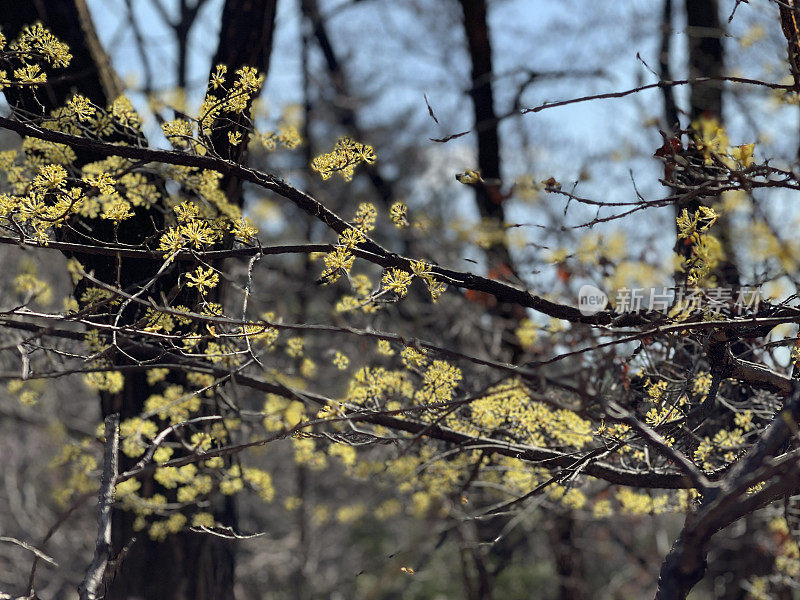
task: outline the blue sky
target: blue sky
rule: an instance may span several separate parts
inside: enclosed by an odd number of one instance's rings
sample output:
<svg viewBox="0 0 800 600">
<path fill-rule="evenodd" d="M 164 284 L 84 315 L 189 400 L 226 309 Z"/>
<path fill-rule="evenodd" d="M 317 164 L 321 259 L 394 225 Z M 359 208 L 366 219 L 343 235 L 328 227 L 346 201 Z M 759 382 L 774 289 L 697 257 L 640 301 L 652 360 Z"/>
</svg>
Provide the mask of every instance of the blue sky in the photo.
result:
<svg viewBox="0 0 800 600">
<path fill-rule="evenodd" d="M 369 98 L 359 112 L 364 126 L 386 128 L 416 144 L 436 168 L 416 175 L 421 183 L 410 199 L 435 194 L 449 198 L 457 215 L 475 216 L 470 195 L 454 181 L 453 173 L 475 166 L 475 139 L 470 135 L 442 146 L 426 140 L 471 127 L 471 105 L 464 91 L 469 84 L 469 70 L 457 3 L 440 0 L 373 0 L 353 4 L 348 0 L 320 0 L 333 39 L 349 73 L 351 86 Z M 496 0 L 489 3 L 498 113 L 508 109 L 516 86 L 528 69 L 542 72 L 601 71 L 600 77 L 553 77 L 530 87 L 521 97 L 524 105 L 625 89 L 657 80 L 636 55 L 654 67 L 657 63 L 657 36 L 661 4 L 652 0 L 594 0 Z M 505 176 L 509 181 L 519 174 L 531 173 L 537 180 L 553 176 L 567 186 L 583 172 L 589 176 L 576 190 L 582 195 L 616 202 L 635 199 L 632 178 L 646 198 L 659 198 L 666 192 L 657 180 L 662 166 L 650 156 L 661 141 L 652 120 L 662 115 L 661 92 L 653 90 L 621 99 L 583 103 L 506 120 L 501 124 Z M 753 142 L 756 132 L 765 132 L 773 139 L 759 146 L 760 151 L 792 159 L 798 141 L 797 109 L 773 107 L 756 89 L 729 98 L 727 120 L 733 143 Z M 272 64 L 263 96 L 273 115 L 278 116 L 283 106 L 301 101 L 300 22 L 298 0 L 280 0 Z M 730 28 L 738 36 L 760 21 L 765 24 L 766 36 L 746 49 L 728 39 L 728 70 L 773 80 L 781 74 L 765 72 L 763 65 L 779 61 L 783 51 L 774 7 L 766 0 L 754 0 L 741 6 Z M 141 84 L 141 65 L 122 0 L 88 0 L 101 37 L 121 75 L 135 87 Z M 172 36 L 149 0 L 134 0 L 135 14 L 146 35 L 151 68 L 162 76 L 158 88 L 172 88 L 175 57 Z M 191 75 L 195 97 L 199 102 L 216 44 L 221 0 L 210 0 L 201 14 L 192 36 Z M 633 245 L 646 249 L 671 248 L 672 209 L 658 209 L 612 225 L 625 227 Z M 675 19 L 672 38 L 675 63 L 680 65 L 685 57 L 686 39 L 680 19 Z M 510 222 L 534 222 L 542 217 L 533 206 L 521 204 L 509 208 Z M 572 205 L 563 222 L 574 225 L 594 216 L 592 211 Z M 422 94 L 426 94 L 443 126 L 437 126 L 429 117 Z M 391 162 L 389 149 L 376 146 L 385 168 Z M 685 106 L 688 88 L 676 88 L 677 101 Z M 536 229 L 529 230 L 532 241 L 542 242 Z M 679 66 L 673 73 L 678 78 L 686 76 Z"/>
</svg>

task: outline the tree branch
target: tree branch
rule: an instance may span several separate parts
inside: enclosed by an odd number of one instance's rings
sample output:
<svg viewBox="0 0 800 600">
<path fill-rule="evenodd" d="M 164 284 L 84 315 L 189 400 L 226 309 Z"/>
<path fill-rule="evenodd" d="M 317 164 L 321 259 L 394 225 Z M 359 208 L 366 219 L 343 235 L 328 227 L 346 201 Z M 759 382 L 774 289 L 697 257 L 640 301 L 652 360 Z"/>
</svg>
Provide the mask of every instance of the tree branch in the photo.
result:
<svg viewBox="0 0 800 600">
<path fill-rule="evenodd" d="M 119 428 L 120 415 L 115 413 L 105 418 L 105 445 L 102 480 L 99 491 L 98 522 L 98 533 L 95 548 L 94 557 L 87 570 L 83 581 L 79 587 L 79 595 L 81 600 L 93 600 L 104 597 L 97 592 L 101 585 L 110 554 L 111 548 L 111 510 L 114 500 L 114 496 L 118 473 L 118 465 L 117 461 L 119 444 Z"/>
</svg>

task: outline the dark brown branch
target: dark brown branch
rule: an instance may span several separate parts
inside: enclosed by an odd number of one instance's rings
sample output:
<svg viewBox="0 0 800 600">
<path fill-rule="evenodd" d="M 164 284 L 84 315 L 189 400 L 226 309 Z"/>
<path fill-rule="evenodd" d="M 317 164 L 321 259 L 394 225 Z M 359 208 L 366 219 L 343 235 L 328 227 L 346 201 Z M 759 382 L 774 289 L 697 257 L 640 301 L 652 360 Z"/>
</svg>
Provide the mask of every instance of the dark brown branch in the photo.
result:
<svg viewBox="0 0 800 600">
<path fill-rule="evenodd" d="M 663 437 L 613 401 L 608 401 L 606 405 L 612 417 L 628 425 L 639 434 L 646 444 L 680 468 L 692 482 L 697 490 L 704 494 L 711 488 L 712 484 L 700 470 L 684 455 L 668 444 Z"/>
<path fill-rule="evenodd" d="M 775 497 L 788 490 L 794 489 L 800 479 L 796 466 L 796 454 L 792 453 L 789 461 L 783 462 L 792 468 L 789 473 L 782 474 L 775 483 L 758 493 L 748 496 L 748 489 L 770 474 L 769 463 L 797 430 L 797 423 L 800 418 L 800 387 L 795 387 L 784 407 L 775 417 L 756 445 L 733 467 L 720 483 L 705 495 L 702 503 L 695 513 L 689 515 L 679 537 L 662 565 L 656 600 L 684 600 L 693 587 L 700 581 L 705 573 L 707 546 L 714 534 L 754 510 L 765 500 Z"/>
<path fill-rule="evenodd" d="M 392 416 L 390 411 L 366 411 L 361 407 L 350 406 L 351 413 L 345 420 L 376 424 L 398 431 L 424 435 L 429 438 L 458 445 L 463 448 L 486 448 L 490 453 L 502 455 L 540 464 L 547 468 L 572 468 L 575 463 L 574 455 L 551 450 L 463 434 L 447 428 Z M 582 467 L 582 473 L 622 485 L 652 489 L 684 489 L 694 486 L 683 473 L 657 472 L 643 472 L 596 462 Z M 149 363 L 131 368 L 149 369 L 155 367 L 162 362 L 222 378 L 231 378 L 230 370 L 203 361 L 169 352 L 156 346 L 133 341 L 120 336 L 119 344 L 124 351 L 136 354 L 144 363 L 151 359 L 158 359 L 158 363 Z M 319 406 L 328 406 L 332 401 L 324 396 L 305 391 L 299 392 L 283 384 L 236 373 L 234 378 L 237 385 L 303 402 L 312 402 Z M 220 456 L 231 454 L 253 446 L 262 445 L 290 434 L 285 432 L 279 436 L 251 444 L 209 451 L 203 457 Z M 49 328 L 47 335 L 82 341 L 85 336 L 79 332 Z M 166 466 L 180 466 L 198 460 L 202 457 L 185 457 L 172 462 Z M 27 329 L 37 328 L 37 325 L 5 322 L 6 326 L 20 325 Z M 139 473 L 120 475 L 117 481 L 121 482 Z M 708 475 L 712 480 L 720 475 L 721 471 Z"/>
<path fill-rule="evenodd" d="M 781 84 L 740 77 L 724 76 L 720 77 L 701 77 L 692 79 L 672 80 L 665 80 L 616 92 L 609 92 L 579 97 L 561 101 L 547 102 L 537 106 L 509 112 L 499 116 L 496 120 L 501 121 L 514 116 L 540 112 L 544 110 L 597 100 L 614 99 L 621 98 L 652 89 L 688 85 L 713 81 L 727 82 L 764 87 L 769 89 L 790 91 L 794 89 L 794 84 Z M 467 130 L 431 140 L 442 143 L 469 134 L 472 130 Z M 486 123 L 482 123 L 473 130 L 479 130 L 481 127 L 490 126 Z"/>
<path fill-rule="evenodd" d="M 792 90 L 794 85 L 774 83 L 742 77 L 720 76 L 718 77 L 701 77 L 678 80 L 665 80 L 617 92 L 613 92 L 591 95 L 560 101 L 544 103 L 538 106 L 524 109 L 519 113 L 523 114 L 540 112 L 543 110 L 596 100 L 621 98 L 651 89 L 695 84 L 714 81 L 727 82 L 764 87 L 775 90 Z"/>
<path fill-rule="evenodd" d="M 280 195 L 308 214 L 318 219 L 339 234 L 351 228 L 349 224 L 312 197 L 278 178 L 220 158 L 192 155 L 179 152 L 112 144 L 46 129 L 0 116 L 0 128 L 11 130 L 21 135 L 68 145 L 104 156 L 115 156 L 148 162 L 155 162 L 213 170 L 226 175 L 234 175 L 243 181 L 247 181 Z M 499 300 L 528 307 L 553 317 L 574 322 L 606 324 L 611 321 L 611 314 L 604 313 L 588 316 L 583 315 L 577 308 L 552 302 L 511 285 L 469 273 L 465 273 L 434 266 L 433 272 L 449 285 L 480 291 L 496 296 Z M 411 270 L 411 261 L 382 247 L 371 239 L 367 239 L 357 249 L 370 254 L 370 261 L 381 266 Z"/>
<path fill-rule="evenodd" d="M 45 243 L 30 239 L 21 240 L 12 237 L 0 236 L 0 244 L 15 245 L 22 247 L 30 247 L 42 249 L 52 249 L 71 253 L 75 255 L 88 255 L 117 256 L 163 260 L 164 253 L 145 249 L 111 245 L 103 246 L 54 241 L 49 241 Z M 229 258 L 243 258 L 247 257 L 286 254 L 306 254 L 318 252 L 329 252 L 335 248 L 330 244 L 296 244 L 292 245 L 268 246 L 257 246 L 226 250 L 196 251 L 184 250 L 175 255 L 174 260 L 178 261 L 195 262 L 199 259 L 211 261 Z"/>
</svg>

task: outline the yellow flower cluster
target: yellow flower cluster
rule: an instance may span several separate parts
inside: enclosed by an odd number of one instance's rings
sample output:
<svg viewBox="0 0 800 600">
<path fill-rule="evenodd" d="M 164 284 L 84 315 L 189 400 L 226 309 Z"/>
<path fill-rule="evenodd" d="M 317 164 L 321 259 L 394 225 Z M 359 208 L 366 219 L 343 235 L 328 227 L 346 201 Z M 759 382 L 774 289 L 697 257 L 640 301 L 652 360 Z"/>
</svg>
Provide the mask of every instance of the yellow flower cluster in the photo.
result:
<svg viewBox="0 0 800 600">
<path fill-rule="evenodd" d="M 332 362 L 337 369 L 341 370 L 345 370 L 349 367 L 350 359 L 346 355 L 339 351 L 336 351 Z"/>
<path fill-rule="evenodd" d="M 254 142 L 258 142 L 262 148 L 270 152 L 274 150 L 280 145 L 287 149 L 292 150 L 304 144 L 305 142 L 297 127 L 288 123 L 282 122 L 279 126 L 278 132 L 255 133 Z"/>
<path fill-rule="evenodd" d="M 638 492 L 629 488 L 621 488 L 616 495 L 616 499 L 620 503 L 622 512 L 627 514 L 636 515 L 659 514 L 670 512 L 675 509 L 670 504 L 670 498 L 667 494 L 656 495 L 652 495 L 642 492 Z"/>
<path fill-rule="evenodd" d="M 591 423 L 567 409 L 553 409 L 543 403 L 532 399 L 526 387 L 518 381 L 513 380 L 498 385 L 490 389 L 488 393 L 470 404 L 471 416 L 468 420 L 456 415 L 452 416 L 449 423 L 452 427 L 473 435 L 482 435 L 503 430 L 511 431 L 517 437 L 537 446 L 544 446 L 551 444 L 581 449 L 592 441 L 592 432 Z"/>
<path fill-rule="evenodd" d="M 244 479 L 257 493 L 262 500 L 269 503 L 274 497 L 274 489 L 271 475 L 266 471 L 253 467 L 242 467 L 242 475 Z"/>
<path fill-rule="evenodd" d="M 332 283 L 338 280 L 342 274 L 348 274 L 356 258 L 352 253 L 356 246 L 365 240 L 367 235 L 375 226 L 377 211 L 372 203 L 361 203 L 357 209 L 352 228 L 341 233 L 336 247 L 333 251 L 325 255 L 323 259 L 325 266 L 320 278 L 326 283 Z"/>
<path fill-rule="evenodd" d="M 218 285 L 219 281 L 219 275 L 210 267 L 207 269 L 203 269 L 202 267 L 198 267 L 194 272 L 187 275 L 187 286 L 196 288 L 200 293 L 204 295 L 206 291 L 212 289 Z"/>
<path fill-rule="evenodd" d="M 390 269 L 384 273 L 381 281 L 383 289 L 396 293 L 397 295 L 401 297 L 406 295 L 413 278 L 412 274 L 399 269 Z"/>
<path fill-rule="evenodd" d="M 381 405 L 385 402 L 394 399 L 399 400 L 412 398 L 414 391 L 413 384 L 402 370 L 389 370 L 382 367 L 363 367 L 357 371 L 350 383 L 346 398 L 347 402 L 359 405 Z"/>
<path fill-rule="evenodd" d="M 190 483 L 196 476 L 198 470 L 195 464 L 189 464 L 181 467 L 159 467 L 155 472 L 154 479 L 166 489 L 175 489 L 178 485 Z"/>
<path fill-rule="evenodd" d="M 23 143 L 24 153 L 3 153 L 0 157 L 0 167 L 15 195 L 0 194 L 0 218 L 12 219 L 23 226 L 25 230 L 41 241 L 49 240 L 51 231 L 60 227 L 73 217 L 95 218 L 101 217 L 118 223 L 133 216 L 135 207 L 151 205 L 159 200 L 158 190 L 143 173 L 137 172 L 130 161 L 116 157 L 88 164 L 82 168 L 80 179 L 71 177 L 66 167 L 75 157 L 74 152 L 57 144 L 39 142 L 26 139 Z"/>
<path fill-rule="evenodd" d="M 349 282 L 355 295 L 345 295 L 338 301 L 335 307 L 335 312 L 344 312 L 356 309 L 360 309 L 365 313 L 373 313 L 377 311 L 380 306 L 374 302 L 373 285 L 369 277 L 363 274 L 358 274 L 350 277 Z"/>
<path fill-rule="evenodd" d="M 48 283 L 38 278 L 36 272 L 35 267 L 31 265 L 28 267 L 13 280 L 13 286 L 16 291 L 27 296 L 29 298 L 35 300 L 38 304 L 43 305 L 49 304 L 52 299 L 52 289 Z"/>
<path fill-rule="evenodd" d="M 686 208 L 676 219 L 679 240 L 686 240 L 686 244 L 691 244 L 691 255 L 681 267 L 688 270 L 687 282 L 691 285 L 702 285 L 707 279 L 712 270 L 718 265 L 723 255 L 719 240 L 708 232 L 718 218 L 718 214 L 712 208 L 700 206 L 698 210 L 690 217 Z"/>
<path fill-rule="evenodd" d="M 693 393 L 699 396 L 705 397 L 710 390 L 713 380 L 711 374 L 705 371 L 698 372 L 693 381 Z"/>
<path fill-rule="evenodd" d="M 389 341 L 381 339 L 382 340 L 378 340 L 376 349 L 377 353 L 386 356 L 391 356 L 395 354 L 395 351 L 393 350 Z"/>
<path fill-rule="evenodd" d="M 362 163 L 373 164 L 376 159 L 375 151 L 371 146 L 359 143 L 349 138 L 345 137 L 339 139 L 330 153 L 320 155 L 313 159 L 311 166 L 312 170 L 320 174 L 323 180 L 329 179 L 332 175 L 337 173 L 346 181 L 350 181 L 354 174 L 356 166 Z"/>
<path fill-rule="evenodd" d="M 690 217 L 686 208 L 681 213 L 676 219 L 678 230 L 678 239 L 686 239 L 691 242 L 698 242 L 702 234 L 712 227 L 720 216 L 712 208 L 701 205 L 698 210 Z"/>
<path fill-rule="evenodd" d="M 120 425 L 119 433 L 122 444 L 122 451 L 129 457 L 134 458 L 142 455 L 150 442 L 157 434 L 158 430 L 156 424 L 151 420 L 135 417 L 123 421 Z"/>
<path fill-rule="evenodd" d="M 428 364 L 428 359 L 424 352 L 411 347 L 405 347 L 401 352 L 401 358 L 404 365 L 407 369 L 412 370 L 415 368 L 421 368 Z"/>
<path fill-rule="evenodd" d="M 111 220 L 118 224 L 120 222 L 134 216 L 134 214 L 131 210 L 130 204 L 123 200 L 119 199 L 112 202 L 104 208 L 103 213 L 99 216 L 104 219 Z"/>
<path fill-rule="evenodd" d="M 80 494 L 95 493 L 97 486 L 96 471 L 98 467 L 98 461 L 92 453 L 92 439 L 87 437 L 78 443 L 69 443 L 64 445 L 58 455 L 54 457 L 50 465 L 51 469 L 64 466 L 68 467 L 69 473 L 63 486 L 53 490 L 53 498 L 59 506 L 66 508 L 69 504 L 73 494 Z"/>
<path fill-rule="evenodd" d="M 39 61 L 43 61 L 53 67 L 60 68 L 67 67 L 72 59 L 68 46 L 56 38 L 41 24 L 37 24 L 25 27 L 16 39 L 6 48 L 6 38 L 0 34 L 0 57 L 7 63 L 20 66 L 13 70 L 13 80 L 8 79 L 6 71 L 0 69 L 0 89 L 8 85 L 19 86 L 34 86 L 46 83 L 48 75 L 41 68 Z"/>
<path fill-rule="evenodd" d="M 133 129 L 138 129 L 141 125 L 141 119 L 128 98 L 123 95 L 116 98 L 112 103 L 109 111 L 113 119 L 117 121 L 121 126 Z"/>
<path fill-rule="evenodd" d="M 111 393 L 118 393 L 123 390 L 124 380 L 122 373 L 115 371 L 98 371 L 96 372 L 88 373 L 83 376 L 85 383 L 90 387 L 99 390 L 107 391 Z"/>
<path fill-rule="evenodd" d="M 695 144 L 702 154 L 707 165 L 711 164 L 715 158 L 731 169 L 746 168 L 752 165 L 754 160 L 754 143 L 740 145 L 730 148 L 727 133 L 716 118 L 702 118 L 692 123 Z"/>
<path fill-rule="evenodd" d="M 265 416 L 261 423 L 267 431 L 276 431 L 293 427 L 305 419 L 306 415 L 306 409 L 303 403 L 295 400 L 291 400 L 272 394 L 268 394 L 264 404 L 263 413 Z"/>
<path fill-rule="evenodd" d="M 328 455 L 331 456 L 338 457 L 345 466 L 351 467 L 355 465 L 357 458 L 356 450 L 351 446 L 344 444 L 332 444 L 328 449 Z"/>
<path fill-rule="evenodd" d="M 286 353 L 291 357 L 297 358 L 303 356 L 304 340 L 302 337 L 291 337 L 287 341 Z"/>
<path fill-rule="evenodd" d="M 20 404 L 24 406 L 32 406 L 37 404 L 39 399 L 45 391 L 45 380 L 24 380 L 14 379 L 9 381 L 6 387 L 9 393 L 17 396 Z"/>
<path fill-rule="evenodd" d="M 400 229 L 409 225 L 408 218 L 408 206 L 403 202 L 395 202 L 390 208 L 390 220 Z"/>
<path fill-rule="evenodd" d="M 463 376 L 460 369 L 442 360 L 434 360 L 424 373 L 422 387 L 415 395 L 415 400 L 420 403 L 426 404 L 437 403 L 445 403 L 452 400 L 456 388 Z"/>
<path fill-rule="evenodd" d="M 532 320 L 525 318 L 520 323 L 518 327 L 515 331 L 516 336 L 523 348 L 528 348 L 532 347 L 536 340 L 538 335 L 538 329 L 536 325 Z"/>
<path fill-rule="evenodd" d="M 199 112 L 199 121 L 201 130 L 205 136 L 210 136 L 217 120 L 224 117 L 225 113 L 241 114 L 251 103 L 262 87 L 264 80 L 264 75 L 258 73 L 255 68 L 246 66 L 237 70 L 232 85 L 226 86 L 227 67 L 223 65 L 217 65 L 211 81 L 212 91 L 222 90 L 223 94 L 221 98 L 211 93 L 207 94 L 202 103 Z"/>
<path fill-rule="evenodd" d="M 156 415 L 162 420 L 167 420 L 173 424 L 182 422 L 191 418 L 192 414 L 199 410 L 201 402 L 200 398 L 193 392 L 186 392 L 182 386 L 178 385 L 171 385 L 166 388 L 162 394 L 152 394 L 146 399 L 144 408 L 147 414 L 152 415 Z"/>
<path fill-rule="evenodd" d="M 442 282 L 436 279 L 432 270 L 432 266 L 424 261 L 421 260 L 417 261 L 411 261 L 411 270 L 414 275 L 423 279 L 427 286 L 433 302 L 435 303 L 444 292 L 446 289 L 446 285 Z"/>
<path fill-rule="evenodd" d="M 233 222 L 232 232 L 235 238 L 245 243 L 249 243 L 258 234 L 258 230 L 253 226 L 249 219 L 243 217 Z"/>
<path fill-rule="evenodd" d="M 355 228 L 364 234 L 368 233 L 374 229 L 377 216 L 377 211 L 375 207 L 372 203 L 361 203 L 358 207 L 353 222 Z"/>
<path fill-rule="evenodd" d="M 24 59 L 42 58 L 52 65 L 58 67 L 67 67 L 72 58 L 67 45 L 61 42 L 44 27 L 39 22 L 33 25 L 24 27 L 17 40 L 11 43 L 9 48 Z"/>
<path fill-rule="evenodd" d="M 319 471 L 323 469 L 327 466 L 327 458 L 325 454 L 317 449 L 313 438 L 305 438 L 293 437 L 292 442 L 294 453 L 294 459 L 297 464 L 303 465 L 315 471 Z"/>
<path fill-rule="evenodd" d="M 167 139 L 173 147 L 178 150 L 193 150 L 198 154 L 202 155 L 206 153 L 206 148 L 201 142 L 195 139 L 196 128 L 194 123 L 186 119 L 174 119 L 176 120 L 165 121 L 161 126 L 162 131 Z"/>
<path fill-rule="evenodd" d="M 153 522 L 148 530 L 148 534 L 153 541 L 164 541 L 169 534 L 174 534 L 180 532 L 184 527 L 188 518 L 180 513 L 172 513 L 167 519 Z"/>
<path fill-rule="evenodd" d="M 705 437 L 701 440 L 693 455 L 694 461 L 704 469 L 709 470 L 735 460 L 739 451 L 743 449 L 745 445 L 744 429 L 738 427 L 732 430 L 720 429 L 714 434 L 713 438 Z M 738 420 L 747 428 L 752 428 L 752 425 L 746 417 Z"/>
</svg>

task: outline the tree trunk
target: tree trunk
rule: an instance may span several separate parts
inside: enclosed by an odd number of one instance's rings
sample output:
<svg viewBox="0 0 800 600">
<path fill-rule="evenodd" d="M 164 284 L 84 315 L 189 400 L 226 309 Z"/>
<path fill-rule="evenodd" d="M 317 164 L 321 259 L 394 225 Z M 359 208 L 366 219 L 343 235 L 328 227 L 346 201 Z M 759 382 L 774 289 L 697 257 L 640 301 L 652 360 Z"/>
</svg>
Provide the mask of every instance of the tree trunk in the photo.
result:
<svg viewBox="0 0 800 600">
<path fill-rule="evenodd" d="M 557 597 L 561 600 L 583 600 L 585 596 L 585 588 L 582 563 L 582 555 L 574 540 L 576 522 L 570 511 L 566 511 L 554 516 L 550 536 L 550 543 L 558 577 L 559 593 Z"/>
<path fill-rule="evenodd" d="M 233 542 L 218 537 L 188 532 L 183 532 L 160 543 L 145 540 L 136 542 L 124 560 L 109 590 L 108 599 L 139 596 L 144 598 L 186 600 L 228 600 L 233 598 L 235 560 Z M 273 38 L 276 0 L 226 0 L 222 14 L 222 24 L 218 46 L 211 68 L 212 73 L 216 64 L 225 64 L 231 74 L 243 66 L 250 66 L 265 74 L 268 70 Z M 153 392 L 140 375 L 138 382 L 135 375 L 126 379 L 125 393 L 131 395 L 124 405 L 136 407 L 133 414 L 138 413 L 147 397 Z M 217 497 L 214 508 L 215 519 L 226 526 L 235 526 L 237 520 L 234 500 L 230 497 Z M 115 523 L 117 548 L 132 536 L 133 515 L 119 512 Z M 241 181 L 225 176 L 219 184 L 232 204 L 242 207 L 243 201 Z M 247 135 L 245 139 L 227 158 L 240 162 L 246 161 Z M 227 132 L 217 131 L 212 135 L 212 145 L 222 147 L 222 140 L 227 138 Z M 240 115 L 242 123 L 249 118 L 249 108 Z M 220 298 L 225 293 L 222 285 L 215 290 Z"/>
<path fill-rule="evenodd" d="M 692 123 L 701 118 L 715 119 L 723 125 L 723 94 L 724 82 L 719 79 L 724 73 L 724 53 L 723 42 L 724 30 L 719 17 L 719 6 L 717 0 L 685 0 L 687 23 L 689 74 L 690 78 L 717 78 L 717 80 L 696 82 L 692 83 L 690 93 L 690 108 L 689 112 Z M 719 239 L 724 255 L 715 272 L 719 285 L 733 287 L 740 286 L 740 273 L 736 264 L 731 234 L 731 224 L 727 216 L 723 214 L 714 228 L 714 235 Z M 678 215 L 683 208 L 687 208 L 690 214 L 698 209 L 701 202 L 698 198 L 687 203 L 675 204 Z"/>
<path fill-rule="evenodd" d="M 493 221 L 495 225 L 502 226 L 505 217 L 502 196 L 500 190 L 501 162 L 498 123 L 494 106 L 492 52 L 487 17 L 487 9 L 485 0 L 459 0 L 462 8 L 466 36 L 471 64 L 471 84 L 470 95 L 472 100 L 478 143 L 478 167 L 484 182 L 474 185 L 477 206 L 482 217 Z M 493 268 L 502 265 L 510 268 L 510 259 L 507 244 L 503 235 L 504 241 L 495 243 L 486 251 Z"/>
<path fill-rule="evenodd" d="M 503 281 L 514 281 L 516 276 L 505 233 L 502 229 L 505 222 L 504 199 L 501 189 L 501 163 L 499 130 L 494 102 L 492 52 L 487 16 L 487 6 L 485 0 L 459 0 L 462 10 L 466 37 L 471 65 L 471 83 L 470 94 L 472 101 L 478 145 L 478 167 L 483 181 L 473 184 L 477 206 L 482 217 L 491 228 L 499 228 L 503 231 L 486 249 L 490 277 Z M 507 361 L 515 362 L 522 353 L 512 332 L 520 320 L 525 317 L 525 311 L 514 305 L 508 304 L 494 305 L 494 298 L 486 298 L 491 313 L 500 319 L 504 330 L 503 341 L 508 351 Z"/>
<path fill-rule="evenodd" d="M 168 600 L 227 600 L 233 598 L 234 570 L 234 552 L 230 540 L 186 531 L 157 542 L 150 540 L 146 533 L 133 531 L 133 514 L 115 509 L 112 520 L 112 560 L 106 573 L 108 585 L 105 597 L 110 599 L 137 598 Z M 73 58 L 65 76 L 55 79 L 40 91 L 35 101 L 29 93 L 4 90 L 13 109 L 41 115 L 61 105 L 74 93 L 79 92 L 98 105 L 106 107 L 121 91 L 109 62 L 98 41 L 84 0 L 53 0 L 22 3 L 0 0 L 3 32 L 12 40 L 24 26 L 40 21 L 70 47 Z M 227 0 L 223 8 L 221 33 L 215 60 L 225 63 L 233 72 L 245 64 L 266 73 L 272 43 L 276 0 Z M 146 280 L 158 270 L 161 261 L 125 259 L 121 267 L 103 258 L 81 255 L 81 262 L 101 280 L 124 289 Z M 154 392 L 143 373 L 126 374 L 123 391 L 117 395 L 102 394 L 102 416 L 117 412 L 125 419 L 140 414 L 146 399 Z M 159 211 L 141 211 L 120 230 L 120 241 L 137 244 L 160 228 Z M 218 521 L 228 525 L 235 525 L 235 507 L 231 498 L 221 497 L 214 501 L 213 510 Z M 113 242 L 113 227 L 95 218 L 92 238 Z M 177 273 L 161 278 L 148 293 L 155 298 L 175 284 Z M 228 195 L 230 200 L 241 206 L 241 185 L 229 181 Z M 157 486 L 152 480 L 144 480 L 142 492 L 145 496 Z M 75 165 L 80 166 L 96 158 L 80 155 Z M 130 311 L 120 324 L 132 322 L 137 316 Z M 234 158 L 244 160 L 241 152 Z M 121 467 L 126 468 L 124 456 Z"/>
<path fill-rule="evenodd" d="M 662 11 L 661 30 L 661 44 L 659 54 L 659 75 L 662 80 L 669 81 L 674 80 L 671 68 L 671 49 L 672 27 L 673 4 L 672 0 L 664 0 Z M 664 103 L 664 128 L 668 135 L 673 136 L 680 130 L 680 121 L 673 88 L 669 86 L 660 87 Z"/>
<path fill-rule="evenodd" d="M 222 15 L 222 23 L 218 46 L 211 65 L 211 73 L 215 71 L 215 66 L 221 64 L 226 66 L 230 75 L 243 66 L 250 66 L 267 75 L 269 67 L 274 35 L 277 0 L 226 0 Z M 212 145 L 223 157 L 239 163 L 246 162 L 248 135 L 244 133 L 242 142 L 232 147 L 228 142 L 227 134 L 240 124 L 249 121 L 250 105 L 235 123 L 227 126 L 217 123 L 211 138 Z M 223 176 L 220 186 L 226 193 L 230 202 L 241 207 L 243 203 L 241 181 L 229 176 Z"/>
<path fill-rule="evenodd" d="M 719 19 L 719 8 L 717 0 L 686 0 L 687 32 L 689 47 L 689 78 L 708 77 L 722 77 L 724 65 L 722 39 L 724 32 Z M 690 95 L 690 116 L 693 121 L 704 115 L 718 119 L 722 119 L 722 100 L 723 82 L 718 80 L 692 83 Z"/>
</svg>

